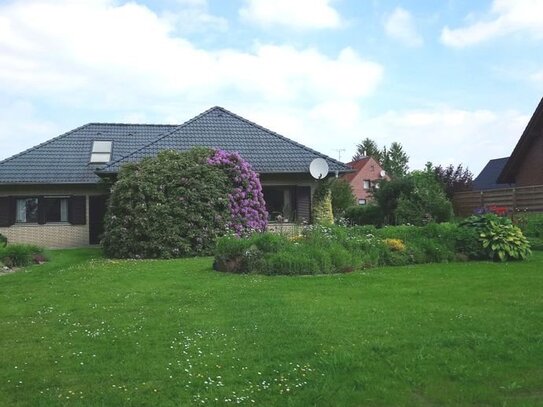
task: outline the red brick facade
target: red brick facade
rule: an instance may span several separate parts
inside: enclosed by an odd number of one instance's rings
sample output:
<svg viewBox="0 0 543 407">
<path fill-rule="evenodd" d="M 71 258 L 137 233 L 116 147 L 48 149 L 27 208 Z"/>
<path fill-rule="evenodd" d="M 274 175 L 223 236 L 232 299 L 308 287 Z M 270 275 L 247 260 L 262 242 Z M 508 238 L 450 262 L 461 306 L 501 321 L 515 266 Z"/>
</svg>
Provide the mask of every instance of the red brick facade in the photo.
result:
<svg viewBox="0 0 543 407">
<path fill-rule="evenodd" d="M 346 174 L 342 177 L 349 182 L 359 204 L 364 204 L 370 202 L 372 198 L 371 195 L 371 190 L 376 183 L 377 182 L 384 179 L 388 179 L 388 176 L 382 176 L 383 167 L 372 157 L 366 157 L 359 160 L 346 164 L 348 166 L 354 169 L 355 172 Z"/>
</svg>

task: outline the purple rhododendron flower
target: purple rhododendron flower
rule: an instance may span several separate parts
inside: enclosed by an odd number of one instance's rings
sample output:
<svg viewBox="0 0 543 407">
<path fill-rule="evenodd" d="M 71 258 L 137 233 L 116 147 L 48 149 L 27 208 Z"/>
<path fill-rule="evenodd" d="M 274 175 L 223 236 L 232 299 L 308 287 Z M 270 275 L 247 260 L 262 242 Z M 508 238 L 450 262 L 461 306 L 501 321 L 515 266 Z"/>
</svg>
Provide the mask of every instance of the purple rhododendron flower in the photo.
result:
<svg viewBox="0 0 543 407">
<path fill-rule="evenodd" d="M 223 150 L 216 150 L 212 156 L 207 160 L 208 164 L 218 166 L 224 168 L 232 181 L 233 188 L 228 198 L 228 205 L 231 216 L 229 227 L 232 230 L 239 236 L 244 236 L 256 231 L 264 231 L 267 226 L 267 222 L 268 214 L 265 207 L 265 203 L 262 192 L 262 187 L 257 173 L 253 171 L 249 163 L 242 158 L 238 152 L 227 152 Z"/>
</svg>

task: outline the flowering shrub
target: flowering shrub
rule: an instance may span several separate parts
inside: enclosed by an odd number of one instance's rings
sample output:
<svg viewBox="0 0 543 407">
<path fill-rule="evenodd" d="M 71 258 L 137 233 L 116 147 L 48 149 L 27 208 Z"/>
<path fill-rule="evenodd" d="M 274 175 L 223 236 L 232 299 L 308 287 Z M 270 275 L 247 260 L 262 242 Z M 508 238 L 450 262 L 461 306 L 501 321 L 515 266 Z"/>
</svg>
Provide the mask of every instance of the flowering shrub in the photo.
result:
<svg viewBox="0 0 543 407">
<path fill-rule="evenodd" d="M 117 181 L 112 187 L 105 223 L 105 231 L 102 241 L 103 250 L 108 257 L 131 258 L 166 258 L 210 254 L 217 238 L 231 232 L 239 236 L 246 236 L 255 231 L 263 231 L 267 224 L 267 215 L 260 182 L 258 176 L 238 153 L 228 153 L 224 151 L 199 148 L 185 152 L 163 151 L 156 156 L 123 166 L 119 172 Z"/>
<path fill-rule="evenodd" d="M 268 215 L 266 209 L 261 186 L 258 174 L 252 170 L 250 164 L 246 161 L 236 152 L 232 153 L 221 150 L 216 150 L 212 156 L 207 160 L 208 164 L 219 167 L 224 170 L 234 186 L 233 190 L 228 196 L 228 206 L 231 216 L 229 227 L 239 236 L 245 236 L 257 231 L 264 231 L 267 226 L 267 221 Z"/>
<path fill-rule="evenodd" d="M 404 242 L 400 239 L 394 239 L 388 238 L 384 240 L 385 243 L 391 251 L 403 252 L 406 248 Z"/>
</svg>

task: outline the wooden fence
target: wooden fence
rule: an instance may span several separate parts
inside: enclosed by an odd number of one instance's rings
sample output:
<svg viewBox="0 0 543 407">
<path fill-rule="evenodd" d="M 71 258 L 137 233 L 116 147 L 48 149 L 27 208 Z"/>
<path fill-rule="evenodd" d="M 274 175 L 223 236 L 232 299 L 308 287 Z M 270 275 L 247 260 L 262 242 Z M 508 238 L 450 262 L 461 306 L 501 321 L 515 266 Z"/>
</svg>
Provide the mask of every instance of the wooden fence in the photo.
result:
<svg viewBox="0 0 543 407">
<path fill-rule="evenodd" d="M 477 191 L 459 192 L 454 195 L 453 204 L 456 216 L 468 216 L 474 213 L 475 209 L 493 206 L 506 207 L 509 212 L 523 211 L 532 212 L 543 212 L 543 185 L 522 187 Z"/>
</svg>

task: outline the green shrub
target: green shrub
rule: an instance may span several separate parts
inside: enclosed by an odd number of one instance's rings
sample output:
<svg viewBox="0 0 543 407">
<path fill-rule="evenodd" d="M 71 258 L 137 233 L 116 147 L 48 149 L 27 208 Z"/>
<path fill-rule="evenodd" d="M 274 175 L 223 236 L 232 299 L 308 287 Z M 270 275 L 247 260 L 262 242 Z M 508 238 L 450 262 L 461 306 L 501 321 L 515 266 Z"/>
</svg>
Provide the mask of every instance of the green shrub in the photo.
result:
<svg viewBox="0 0 543 407">
<path fill-rule="evenodd" d="M 520 213 L 515 215 L 515 223 L 522 231 L 525 236 L 532 238 L 543 238 L 543 213 Z"/>
<path fill-rule="evenodd" d="M 524 259 L 531 254 L 530 245 L 526 238 L 518 227 L 513 225 L 504 225 L 491 222 L 488 226 L 480 235 L 483 247 L 488 252 L 488 256 L 492 259 L 504 261 L 511 259 Z"/>
<path fill-rule="evenodd" d="M 486 214 L 484 215 L 475 215 L 468 218 L 461 222 L 460 226 L 472 229 L 476 231 L 480 243 L 484 254 L 491 259 L 504 261 L 512 259 L 525 259 L 531 252 L 529 242 L 518 227 L 513 225 L 510 219 L 505 217 L 500 217 L 494 214 Z"/>
<path fill-rule="evenodd" d="M 543 238 L 535 237 L 529 237 L 528 239 L 530 243 L 530 247 L 532 250 L 536 250 L 539 251 L 543 250 Z"/>
<path fill-rule="evenodd" d="M 332 196 L 329 183 L 323 180 L 318 183 L 318 185 L 313 195 L 312 204 L 312 219 L 315 224 L 332 225 L 334 222 L 334 216 L 332 208 Z"/>
<path fill-rule="evenodd" d="M 246 162 L 238 155 L 208 149 L 198 148 L 186 152 L 162 151 L 155 157 L 122 166 L 112 190 L 105 219 L 105 231 L 101 246 L 108 257 L 123 258 L 171 258 L 212 253 L 217 237 L 224 235 L 230 230 L 239 235 L 245 235 L 265 228 L 267 214 L 264 209 L 264 202 L 258 177 Z"/>
<path fill-rule="evenodd" d="M 45 260 L 43 249 L 35 245 L 19 244 L 10 244 L 0 249 L 0 260 L 6 267 L 24 267 L 33 263 L 38 260 Z"/>
<path fill-rule="evenodd" d="M 321 273 L 321 269 L 318 261 L 313 257 L 313 253 L 310 251 L 292 251 L 288 250 L 283 252 L 270 255 L 266 263 L 266 274 L 273 275 L 300 275 Z"/>
<path fill-rule="evenodd" d="M 353 193 L 352 188 L 349 182 L 344 179 L 340 178 L 333 178 L 329 181 L 330 185 L 332 204 L 332 208 L 333 214 L 336 219 L 343 217 L 347 209 L 355 205 L 356 205 L 356 199 Z"/>
<path fill-rule="evenodd" d="M 120 168 L 117 182 L 112 187 L 108 210 L 105 219 L 105 231 L 102 243 L 105 254 L 110 257 L 123 258 L 167 258 L 210 253 L 217 237 L 225 233 L 229 215 L 227 195 L 230 187 L 227 175 L 219 168 L 205 164 L 212 150 L 198 149 L 183 153 L 168 151 L 160 152 L 156 158 L 147 158 L 138 163 L 125 165 Z"/>
<path fill-rule="evenodd" d="M 381 227 L 384 223 L 384 214 L 382 210 L 378 205 L 369 204 L 365 205 L 354 206 L 347 209 L 344 214 L 345 219 L 352 225 L 372 225 L 376 227 Z"/>
<path fill-rule="evenodd" d="M 5 247 L 6 247 L 7 243 L 8 243 L 8 239 L 4 235 L 0 234 L 0 248 Z"/>
</svg>

